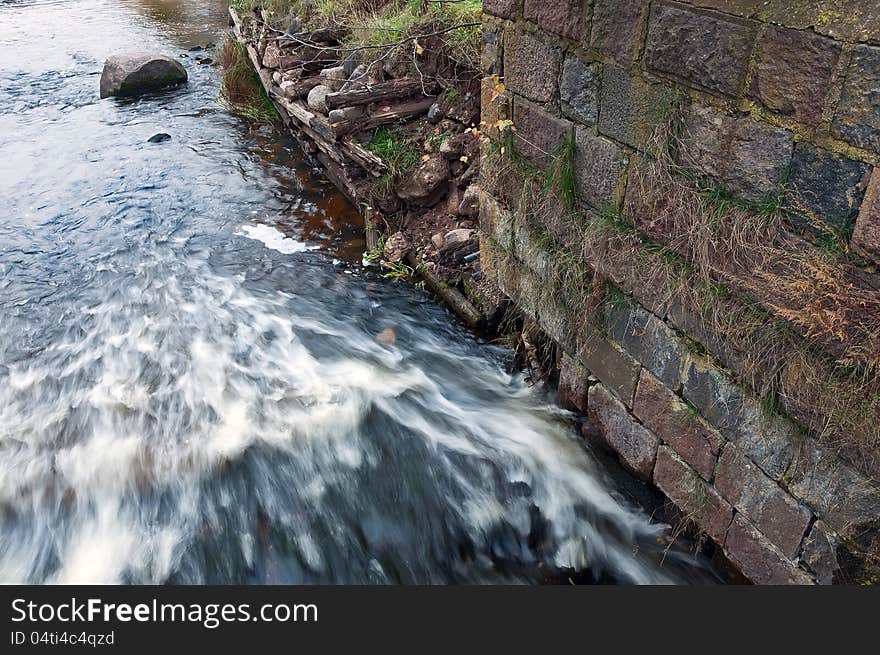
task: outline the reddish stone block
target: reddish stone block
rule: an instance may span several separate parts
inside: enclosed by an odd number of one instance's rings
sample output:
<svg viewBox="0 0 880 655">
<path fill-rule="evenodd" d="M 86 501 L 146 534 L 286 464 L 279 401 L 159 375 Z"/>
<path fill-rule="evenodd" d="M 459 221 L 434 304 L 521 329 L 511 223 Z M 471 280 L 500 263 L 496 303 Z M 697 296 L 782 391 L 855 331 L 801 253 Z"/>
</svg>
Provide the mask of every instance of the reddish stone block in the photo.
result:
<svg viewBox="0 0 880 655">
<path fill-rule="evenodd" d="M 599 50 L 606 56 L 623 67 L 628 68 L 638 55 L 638 39 L 645 13 L 645 3 L 641 0 L 596 0 L 593 12 L 590 46 Z"/>
<path fill-rule="evenodd" d="M 848 69 L 838 108 L 833 120 L 832 130 L 842 138 L 859 147 L 880 153 L 880 47 L 861 45 L 854 49 L 852 60 Z"/>
<path fill-rule="evenodd" d="M 858 251 L 880 263 L 880 169 L 875 168 L 872 173 L 856 224 L 852 239 L 852 243 Z"/>
<path fill-rule="evenodd" d="M 656 436 L 635 421 L 623 403 L 615 397 L 602 385 L 596 385 L 590 389 L 588 399 L 588 410 L 590 419 L 597 428 L 602 440 L 608 448 L 618 454 L 623 465 L 637 477 L 646 481 L 651 480 L 659 441 Z"/>
<path fill-rule="evenodd" d="M 804 535 L 812 518 L 811 512 L 792 497 L 760 470 L 757 465 L 744 455 L 732 444 L 728 443 L 722 452 L 716 472 L 715 486 L 721 495 L 748 518 L 757 529 L 787 557 L 793 559 L 798 555 Z"/>
<path fill-rule="evenodd" d="M 725 553 L 743 574 L 756 584 L 773 585 L 813 585 L 814 581 L 802 570 L 797 567 L 778 550 L 741 514 L 737 514 L 728 532 L 724 548 Z"/>
<path fill-rule="evenodd" d="M 508 89 L 533 101 L 545 103 L 550 101 L 556 92 L 562 60 L 562 52 L 559 47 L 527 32 L 519 30 L 505 35 L 504 62 L 505 82 Z"/>
<path fill-rule="evenodd" d="M 591 373 L 576 360 L 564 352 L 561 359 L 559 378 L 558 395 L 560 405 L 567 409 L 583 413 L 587 413 L 588 379 Z"/>
<path fill-rule="evenodd" d="M 717 544 L 724 545 L 727 531 L 733 516 L 733 508 L 671 449 L 666 446 L 661 446 L 658 451 L 654 473 L 654 482 L 675 505 Z"/>
<path fill-rule="evenodd" d="M 512 19 L 516 18 L 521 0 L 483 0 L 483 8 L 484 12 L 493 15 L 508 19 Z"/>
<path fill-rule="evenodd" d="M 794 137 L 790 131 L 762 123 L 747 116 L 739 117 L 729 115 L 710 107 L 694 105 L 687 109 L 678 155 L 679 162 L 696 173 L 718 182 L 734 195 L 757 202 L 769 194 L 778 193 L 791 161 L 794 148 Z"/>
<path fill-rule="evenodd" d="M 692 86 L 728 96 L 738 96 L 745 75 L 758 23 L 733 17 L 717 12 L 697 11 L 676 3 L 655 3 L 651 12 L 645 56 L 646 65 L 650 70 L 676 78 Z"/>
<path fill-rule="evenodd" d="M 641 374 L 636 393 L 633 410 L 642 423 L 667 444 L 705 480 L 711 480 L 719 452 L 725 440 L 718 432 L 707 425 L 682 401 L 656 378 L 644 369 Z"/>
<path fill-rule="evenodd" d="M 556 117 L 546 112 L 539 106 L 518 97 L 514 103 L 514 123 L 516 127 L 515 140 L 515 146 L 517 151 L 536 165 L 543 168 L 548 165 L 554 153 L 566 139 L 571 136 L 572 125 L 569 121 Z"/>
<path fill-rule="evenodd" d="M 543 30 L 574 40 L 580 40 L 584 38 L 589 19 L 590 8 L 588 3 L 581 0 L 525 0 L 524 11 L 524 17 L 540 26 Z"/>
<path fill-rule="evenodd" d="M 825 98 L 828 92 L 833 74 L 841 54 L 841 45 L 837 42 L 813 33 L 769 25 L 758 42 L 749 93 L 749 97 L 757 100 L 773 111 L 792 116 L 798 120 L 813 125 L 819 124 L 822 116 Z"/>
</svg>

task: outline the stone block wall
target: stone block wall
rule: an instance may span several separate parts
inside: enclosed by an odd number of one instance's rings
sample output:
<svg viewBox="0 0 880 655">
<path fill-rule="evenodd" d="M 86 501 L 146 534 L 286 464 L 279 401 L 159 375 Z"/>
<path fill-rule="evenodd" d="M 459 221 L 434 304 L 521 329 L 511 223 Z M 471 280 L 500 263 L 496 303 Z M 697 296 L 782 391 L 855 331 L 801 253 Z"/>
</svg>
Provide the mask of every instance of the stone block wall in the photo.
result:
<svg viewBox="0 0 880 655">
<path fill-rule="evenodd" d="M 672 106 L 680 110 L 684 127 L 677 149 L 677 163 L 697 180 L 708 181 L 748 204 L 780 199 L 788 229 L 810 241 L 826 230 L 849 242 L 863 260 L 863 275 L 880 285 L 873 267 L 880 262 L 880 95 L 880 4 L 856 0 L 790 1 L 772 0 L 484 0 L 485 31 L 483 118 L 487 125 L 507 116 L 514 122 L 516 151 L 535 166 L 545 168 L 561 142 L 573 141 L 577 203 L 587 217 L 624 208 L 634 170 L 649 154 L 651 134 Z M 587 264 L 628 292 L 627 299 L 588 318 L 548 290 L 557 282 L 546 271 L 553 250 L 502 201 L 485 191 L 481 197 L 482 266 L 526 316 L 554 340 L 560 353 L 560 393 L 570 407 L 589 416 L 585 436 L 615 453 L 632 474 L 660 489 L 752 581 L 771 585 L 875 581 L 880 559 L 880 487 L 877 467 L 863 466 L 785 414 L 770 408 L 750 389 L 732 380 L 749 353 L 731 352 L 723 334 L 707 334 L 693 315 L 647 285 L 627 286 L 624 263 L 615 271 L 612 258 Z M 563 226 L 545 225 L 557 242 L 577 238 Z M 496 98 L 494 74 L 500 76 L 506 88 L 502 98 Z"/>
</svg>

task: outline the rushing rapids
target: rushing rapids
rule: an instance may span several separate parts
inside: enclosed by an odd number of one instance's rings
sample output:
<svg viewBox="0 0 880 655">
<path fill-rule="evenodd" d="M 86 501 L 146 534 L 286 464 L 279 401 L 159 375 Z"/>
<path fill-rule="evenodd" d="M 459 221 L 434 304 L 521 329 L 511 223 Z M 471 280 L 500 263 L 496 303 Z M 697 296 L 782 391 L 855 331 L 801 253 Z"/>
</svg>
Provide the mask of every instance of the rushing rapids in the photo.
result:
<svg viewBox="0 0 880 655">
<path fill-rule="evenodd" d="M 106 54 L 135 42 L 176 54 L 218 37 L 224 25 L 224 1 L 199 3 L 120 0 L 32 1 L 0 4 L 0 195 L 4 199 L 0 236 L 0 581 L 50 583 L 404 583 L 590 581 L 657 584 L 712 579 L 694 559 L 657 543 L 664 530 L 622 496 L 576 434 L 569 417 L 519 376 L 506 372 L 505 351 L 481 345 L 420 291 L 376 279 L 350 262 L 361 249 L 355 212 L 313 177 L 290 142 L 251 133 L 217 104 L 217 71 L 185 57 L 190 86 L 131 101 L 98 100 L 97 78 Z M 156 144 L 147 140 L 159 131 L 173 137 Z M 375 338 L 390 327 L 395 340 Z"/>
</svg>

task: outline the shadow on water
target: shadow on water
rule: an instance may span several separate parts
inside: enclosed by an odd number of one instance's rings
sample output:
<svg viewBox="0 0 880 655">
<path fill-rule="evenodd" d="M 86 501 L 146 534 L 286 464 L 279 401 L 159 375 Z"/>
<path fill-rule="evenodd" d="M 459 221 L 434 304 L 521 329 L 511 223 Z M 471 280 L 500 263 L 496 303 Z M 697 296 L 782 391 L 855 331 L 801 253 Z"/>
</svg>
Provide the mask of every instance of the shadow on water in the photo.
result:
<svg viewBox="0 0 880 655">
<path fill-rule="evenodd" d="M 133 45 L 182 55 L 195 39 L 215 40 L 226 24 L 221 3 L 38 0 L 0 4 L 0 196 L 7 200 L 0 230 L 0 582 L 190 583 L 362 583 L 557 582 L 673 583 L 713 581 L 705 562 L 659 544 L 665 529 L 632 503 L 576 434 L 569 415 L 507 368 L 508 352 L 481 344 L 419 290 L 377 279 L 355 265 L 363 245 L 358 215 L 302 161 L 293 142 L 247 128 L 217 106 L 217 70 L 181 56 L 191 82 L 175 91 L 124 102 L 96 98 L 103 58 Z M 172 135 L 168 142 L 148 143 L 159 132 Z M 391 329 L 395 340 L 375 338 Z"/>
</svg>

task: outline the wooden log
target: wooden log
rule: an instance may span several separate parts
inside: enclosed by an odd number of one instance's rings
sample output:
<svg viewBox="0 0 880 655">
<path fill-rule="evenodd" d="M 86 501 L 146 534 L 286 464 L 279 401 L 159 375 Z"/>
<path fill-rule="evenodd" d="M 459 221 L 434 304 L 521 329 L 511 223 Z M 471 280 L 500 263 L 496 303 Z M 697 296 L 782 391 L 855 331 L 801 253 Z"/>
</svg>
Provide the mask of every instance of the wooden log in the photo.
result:
<svg viewBox="0 0 880 655">
<path fill-rule="evenodd" d="M 312 124 L 318 117 L 307 109 L 300 102 L 292 101 L 282 96 L 274 98 L 281 107 L 289 116 L 297 121 L 297 128 L 314 141 L 317 148 L 331 158 L 339 165 L 344 167 L 348 165 L 348 158 L 340 146 L 320 132 L 313 128 Z"/>
<path fill-rule="evenodd" d="M 336 135 L 334 131 L 334 128 L 326 117 L 321 115 L 315 114 L 309 122 L 309 126 L 318 133 L 322 135 L 322 137 L 329 141 L 336 141 Z"/>
<path fill-rule="evenodd" d="M 344 167 L 340 165 L 336 162 L 324 152 L 319 152 L 317 156 L 319 161 L 324 167 L 329 179 L 346 197 L 352 204 L 357 205 L 358 201 L 358 196 L 357 191 L 346 172 Z"/>
<path fill-rule="evenodd" d="M 341 146 L 343 150 L 349 157 L 360 165 L 367 172 L 374 177 L 379 177 L 387 171 L 387 167 L 382 159 L 359 144 L 352 137 L 348 136 L 341 139 Z"/>
<path fill-rule="evenodd" d="M 471 328 L 479 328 L 483 322 L 483 317 L 480 313 L 467 299 L 460 291 L 448 285 L 428 269 L 424 265 L 413 253 L 409 253 L 406 258 L 408 263 L 425 281 L 428 287 L 451 307 L 455 313 L 467 323 Z"/>
<path fill-rule="evenodd" d="M 363 214 L 365 226 L 366 251 L 370 252 L 377 248 L 379 237 L 379 214 L 373 207 L 368 205 L 364 209 Z"/>
<path fill-rule="evenodd" d="M 322 47 L 328 45 L 336 45 L 346 38 L 351 31 L 347 28 L 332 27 L 320 29 L 309 32 L 302 32 L 294 34 L 280 34 L 276 40 L 280 43 L 296 47 L 306 45 Z"/>
<path fill-rule="evenodd" d="M 355 89 L 327 94 L 326 100 L 328 109 L 368 104 L 389 100 L 409 97 L 423 90 L 422 83 L 418 80 L 406 78 L 402 78 L 369 86 L 364 89 Z"/>
<path fill-rule="evenodd" d="M 277 100 L 291 116 L 305 126 L 310 126 L 311 119 L 315 116 L 313 113 L 307 109 L 300 103 L 296 101 L 292 101 L 282 95 L 282 97 Z"/>
<path fill-rule="evenodd" d="M 381 107 L 375 112 L 362 119 L 356 119 L 337 123 L 332 126 L 333 132 L 337 138 L 360 130 L 365 130 L 396 122 L 400 120 L 426 113 L 435 101 L 435 97 L 427 97 L 389 106 Z"/>
<path fill-rule="evenodd" d="M 231 24 L 234 33 L 240 41 L 243 37 L 241 29 L 241 19 L 238 14 L 234 7 L 230 5 L 228 8 L 229 15 L 230 15 Z"/>
<path fill-rule="evenodd" d="M 281 56 L 279 62 L 279 68 L 283 71 L 287 71 L 296 69 L 305 71 L 309 73 L 315 73 L 329 66 L 336 64 L 338 60 L 324 57 L 320 58 L 297 55 Z"/>
</svg>

